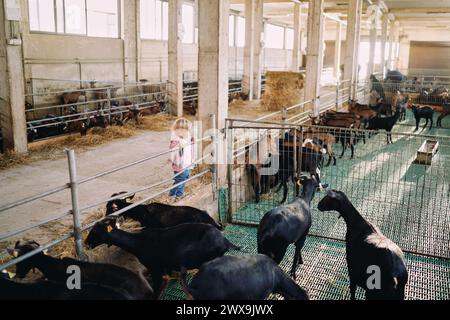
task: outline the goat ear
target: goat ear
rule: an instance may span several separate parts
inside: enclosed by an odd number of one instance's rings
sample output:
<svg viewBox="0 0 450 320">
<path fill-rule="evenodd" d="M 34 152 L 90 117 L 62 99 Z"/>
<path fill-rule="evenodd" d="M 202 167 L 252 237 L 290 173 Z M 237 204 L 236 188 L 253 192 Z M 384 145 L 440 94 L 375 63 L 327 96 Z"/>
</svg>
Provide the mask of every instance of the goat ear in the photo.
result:
<svg viewBox="0 0 450 320">
<path fill-rule="evenodd" d="M 8 254 L 9 254 L 14 258 L 18 258 L 19 254 L 19 252 L 17 250 L 8 248 L 7 250 Z"/>
<path fill-rule="evenodd" d="M 135 197 L 137 195 L 134 194 L 130 196 L 125 199 L 126 201 L 126 202 L 130 203 Z"/>
<path fill-rule="evenodd" d="M 116 224 L 115 225 L 117 229 L 120 229 L 124 222 L 125 222 L 125 218 L 122 216 L 121 216 L 116 220 Z"/>
<path fill-rule="evenodd" d="M 327 192 L 327 196 L 334 198 L 334 192 L 330 189 L 328 189 Z"/>
</svg>

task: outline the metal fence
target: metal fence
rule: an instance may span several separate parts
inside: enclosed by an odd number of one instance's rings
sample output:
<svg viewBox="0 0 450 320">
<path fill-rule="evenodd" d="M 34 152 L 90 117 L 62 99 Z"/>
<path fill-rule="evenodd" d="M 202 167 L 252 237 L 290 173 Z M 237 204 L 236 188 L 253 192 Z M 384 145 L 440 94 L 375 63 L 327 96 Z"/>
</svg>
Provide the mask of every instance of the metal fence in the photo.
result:
<svg viewBox="0 0 450 320">
<path fill-rule="evenodd" d="M 248 160 L 255 148 L 267 143 L 267 136 L 276 141 L 276 155 L 267 166 L 277 169 L 273 161 L 287 152 L 291 160 L 287 163 L 280 159 L 277 173 L 288 173 L 298 179 L 304 170 L 311 175 L 310 168 L 301 167 L 310 159 L 316 159 L 317 153 L 303 147 L 304 138 L 311 139 L 317 135 L 322 139 L 331 134 L 337 142 L 331 144 L 333 153 L 339 157 L 343 150 L 341 141 L 355 145 L 355 156 L 351 159 L 351 150 L 346 150 L 342 159 L 338 158 L 336 165 L 327 166 L 328 156 L 324 156 L 324 161 L 321 165 L 321 181 L 334 189 L 345 192 L 359 211 L 370 221 L 380 228 L 382 232 L 407 252 L 424 256 L 450 259 L 450 171 L 450 136 L 431 136 L 392 132 L 393 144 L 388 145 L 386 133 L 378 133 L 369 131 L 299 125 L 286 122 L 253 122 L 249 124 L 239 120 L 229 120 L 227 134 L 234 139 L 243 143 L 229 145 L 229 154 L 233 155 L 233 164 L 229 165 L 228 174 L 229 191 L 228 220 L 233 223 L 253 226 L 257 226 L 265 213 L 280 205 L 284 195 L 276 175 L 269 175 L 257 180 L 252 173 Z M 345 240 L 345 225 L 332 214 L 318 212 L 317 207 L 321 195 L 317 195 L 313 205 L 313 225 L 310 234 L 315 237 L 341 241 Z M 438 152 L 434 154 L 423 145 L 427 141 L 435 141 L 439 143 Z M 295 198 L 295 183 L 290 179 L 288 187 L 288 202 Z M 423 159 L 417 162 L 418 152 L 421 148 L 429 159 L 429 163 Z M 285 139 L 290 131 L 290 150 L 278 139 Z M 262 194 L 258 203 L 255 193 L 259 189 Z M 261 184 L 259 188 L 254 186 L 258 180 Z"/>
<path fill-rule="evenodd" d="M 431 81 L 409 80 L 398 82 L 384 81 L 371 84 L 371 89 L 379 92 L 385 103 L 393 103 L 394 97 L 398 95 L 401 95 L 403 99 L 411 99 L 414 104 L 422 105 L 443 106 L 450 103 L 450 81 Z"/>
<path fill-rule="evenodd" d="M 43 220 L 38 223 L 27 225 L 11 232 L 0 234 L 0 243 L 4 244 L 8 241 L 47 225 L 67 219 L 72 219 L 69 223 L 72 227 L 72 232 L 60 235 L 58 238 L 25 255 L 15 259 L 10 260 L 6 251 L 0 252 L 0 270 L 6 269 L 39 253 L 52 248 L 71 238 L 75 239 L 77 256 L 81 259 L 85 258 L 82 242 L 82 237 L 83 233 L 89 231 L 98 221 L 86 225 L 82 225 L 83 218 L 94 209 L 103 206 L 110 201 L 134 194 L 139 194 L 145 192 L 152 192 L 152 194 L 124 209 L 115 213 L 113 216 L 118 216 L 129 210 L 133 209 L 137 206 L 150 201 L 168 192 L 183 183 L 172 186 L 174 176 L 170 176 L 163 180 L 116 197 L 105 199 L 100 199 L 94 203 L 89 204 L 81 207 L 82 199 L 80 199 L 78 192 L 80 186 L 87 184 L 97 179 L 117 173 L 147 162 L 158 159 L 166 159 L 170 153 L 177 152 L 180 148 L 175 148 L 133 162 L 125 164 L 113 169 L 102 172 L 87 178 L 80 179 L 77 174 L 77 167 L 75 153 L 72 149 L 67 151 L 68 167 L 68 175 L 70 178 L 67 184 L 58 186 L 36 195 L 31 196 L 0 207 L 0 216 L 12 209 L 20 207 L 68 190 L 70 191 L 70 202 L 68 198 L 67 203 L 71 202 L 71 208 L 65 211 L 46 215 L 51 217 Z M 188 179 L 185 183 L 189 184 L 190 182 L 201 178 L 212 172 L 214 176 L 217 171 L 214 165 L 206 168 Z M 209 141 L 213 142 L 217 137 L 213 135 L 197 139 L 193 144 L 195 151 L 199 145 Z M 199 155 L 191 167 L 193 168 L 209 159 L 213 154 Z M 214 125 L 215 121 L 213 116 L 211 120 Z M 213 195 L 216 195 L 216 190 L 213 190 Z M 217 185 L 213 183 L 215 189 Z"/>
</svg>

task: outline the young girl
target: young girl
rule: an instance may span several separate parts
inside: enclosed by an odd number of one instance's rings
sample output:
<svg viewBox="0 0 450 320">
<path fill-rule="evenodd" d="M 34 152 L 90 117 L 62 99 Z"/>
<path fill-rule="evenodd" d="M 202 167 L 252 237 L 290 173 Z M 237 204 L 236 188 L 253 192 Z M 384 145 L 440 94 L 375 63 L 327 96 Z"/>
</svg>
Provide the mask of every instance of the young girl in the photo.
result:
<svg viewBox="0 0 450 320">
<path fill-rule="evenodd" d="M 185 183 L 179 184 L 189 179 L 192 168 L 194 153 L 194 139 L 191 134 L 192 124 L 188 119 L 181 118 L 174 122 L 172 129 L 172 133 L 170 145 L 170 149 L 174 149 L 179 148 L 179 150 L 174 150 L 171 154 L 172 167 L 175 175 L 174 180 L 174 185 L 180 184 L 179 186 L 173 188 L 170 192 L 170 196 L 175 199 L 183 197 L 185 190 Z"/>
</svg>

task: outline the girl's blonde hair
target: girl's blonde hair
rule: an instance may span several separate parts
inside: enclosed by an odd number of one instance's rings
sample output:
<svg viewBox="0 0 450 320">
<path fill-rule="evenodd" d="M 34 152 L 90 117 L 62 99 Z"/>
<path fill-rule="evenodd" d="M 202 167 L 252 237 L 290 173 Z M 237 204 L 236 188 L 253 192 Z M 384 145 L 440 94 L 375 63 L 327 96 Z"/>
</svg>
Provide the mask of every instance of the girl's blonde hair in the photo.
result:
<svg viewBox="0 0 450 320">
<path fill-rule="evenodd" d="M 178 136 L 184 139 L 188 139 L 191 137 L 192 123 L 188 120 L 184 118 L 180 118 L 175 121 L 172 127 L 172 132 L 176 134 Z"/>
</svg>

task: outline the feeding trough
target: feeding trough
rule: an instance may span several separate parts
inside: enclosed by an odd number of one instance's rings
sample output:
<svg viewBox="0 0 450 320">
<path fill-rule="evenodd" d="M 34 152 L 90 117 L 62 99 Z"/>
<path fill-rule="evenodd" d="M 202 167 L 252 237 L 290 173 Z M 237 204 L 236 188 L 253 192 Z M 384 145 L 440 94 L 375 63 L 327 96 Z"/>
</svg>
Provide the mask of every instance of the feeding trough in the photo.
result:
<svg viewBox="0 0 450 320">
<path fill-rule="evenodd" d="M 423 143 L 423 144 L 417 153 L 417 157 L 415 161 L 415 163 L 425 165 L 431 165 L 434 157 L 437 153 L 439 149 L 439 142 L 435 140 L 428 140 Z"/>
</svg>

